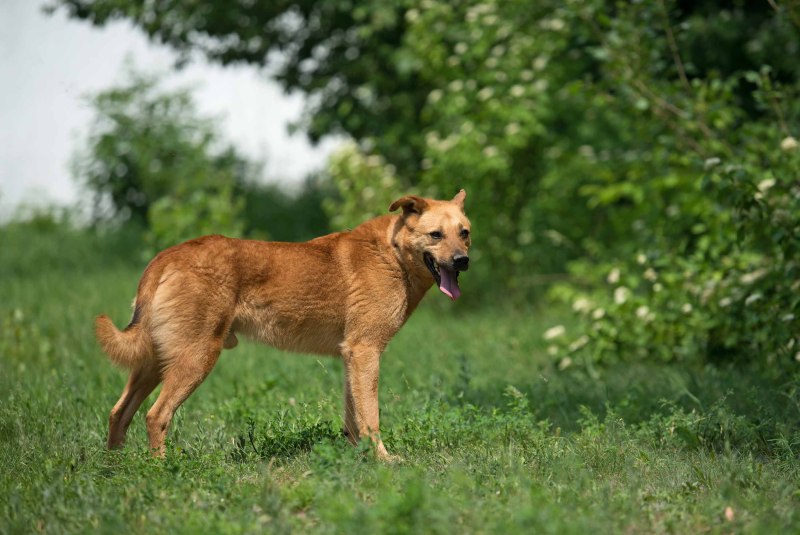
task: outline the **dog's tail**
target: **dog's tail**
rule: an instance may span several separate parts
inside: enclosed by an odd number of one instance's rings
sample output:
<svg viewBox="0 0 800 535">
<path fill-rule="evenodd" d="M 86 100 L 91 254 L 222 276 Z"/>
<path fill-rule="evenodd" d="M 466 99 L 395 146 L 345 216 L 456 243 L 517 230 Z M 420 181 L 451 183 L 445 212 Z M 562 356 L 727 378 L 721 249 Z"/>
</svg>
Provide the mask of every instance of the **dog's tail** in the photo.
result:
<svg viewBox="0 0 800 535">
<path fill-rule="evenodd" d="M 96 318 L 95 325 L 96 337 L 103 350 L 115 365 L 129 369 L 138 368 L 145 362 L 153 357 L 153 343 L 144 318 L 144 306 L 137 302 L 135 306 L 133 317 L 130 324 L 121 332 L 107 315 L 100 315 Z"/>
</svg>

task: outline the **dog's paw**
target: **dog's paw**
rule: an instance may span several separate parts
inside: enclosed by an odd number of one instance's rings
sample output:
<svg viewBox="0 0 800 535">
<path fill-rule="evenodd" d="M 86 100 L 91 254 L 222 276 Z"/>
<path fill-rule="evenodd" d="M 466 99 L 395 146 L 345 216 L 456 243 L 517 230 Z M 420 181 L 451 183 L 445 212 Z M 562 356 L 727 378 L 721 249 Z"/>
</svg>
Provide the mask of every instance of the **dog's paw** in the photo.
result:
<svg viewBox="0 0 800 535">
<path fill-rule="evenodd" d="M 391 464 L 401 464 L 404 460 L 401 456 L 388 453 L 383 443 L 379 443 L 376 448 L 375 453 L 377 459 L 383 462 Z"/>
<path fill-rule="evenodd" d="M 378 457 L 379 460 L 388 464 L 402 464 L 406 461 L 403 457 L 398 455 L 385 453 L 384 455 Z"/>
</svg>

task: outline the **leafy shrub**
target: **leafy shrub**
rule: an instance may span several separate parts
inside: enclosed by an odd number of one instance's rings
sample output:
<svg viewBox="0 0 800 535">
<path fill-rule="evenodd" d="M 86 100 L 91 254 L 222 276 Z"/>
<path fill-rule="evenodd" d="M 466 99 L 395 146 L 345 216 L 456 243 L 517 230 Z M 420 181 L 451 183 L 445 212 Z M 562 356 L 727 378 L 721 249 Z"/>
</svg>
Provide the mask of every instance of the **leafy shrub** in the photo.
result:
<svg viewBox="0 0 800 535">
<path fill-rule="evenodd" d="M 800 357 L 797 335 L 800 309 L 798 248 L 800 244 L 800 193 L 795 176 L 800 160 L 796 139 L 786 135 L 781 122 L 800 113 L 792 88 L 780 90 L 771 79 L 769 68 L 758 72 L 746 72 L 742 78 L 753 84 L 752 101 L 776 113 L 741 124 L 737 136 L 729 136 L 720 157 L 708 157 L 696 171 L 696 183 L 681 187 L 681 195 L 655 211 L 651 217 L 633 222 L 638 250 L 599 267 L 588 262 L 574 262 L 572 272 L 584 280 L 597 282 L 601 275 L 607 280 L 587 291 L 574 285 L 559 285 L 551 294 L 557 299 L 571 303 L 586 323 L 581 337 L 560 340 L 562 366 L 569 364 L 576 354 L 600 361 L 649 357 L 668 361 L 707 358 L 713 361 L 748 360 L 767 365 L 789 366 Z M 714 102 L 717 109 L 727 108 L 730 115 L 739 113 L 733 94 L 727 91 Z M 698 141 L 708 152 L 715 148 L 718 137 Z"/>
<path fill-rule="evenodd" d="M 394 167 L 386 163 L 382 157 L 376 155 L 368 156 L 354 143 L 347 143 L 332 155 L 327 169 L 338 196 L 325 200 L 324 207 L 330 218 L 332 226 L 337 229 L 352 228 L 369 218 L 388 213 L 388 208 L 394 200 L 407 193 L 396 176 Z"/>
<path fill-rule="evenodd" d="M 175 194 L 162 197 L 153 204 L 149 211 L 150 226 L 147 237 L 150 246 L 149 257 L 160 250 L 189 239 L 208 234 L 221 234 L 233 237 L 241 237 L 244 227 L 241 216 L 244 205 L 244 198 L 234 198 L 230 187 L 219 190 L 200 190 L 194 191 L 183 197 Z"/>
<path fill-rule="evenodd" d="M 157 76 L 139 73 L 129 66 L 124 83 L 91 96 L 89 101 L 96 115 L 90 130 L 86 147 L 75 155 L 73 170 L 76 179 L 93 195 L 92 208 L 94 222 L 134 220 L 149 225 L 150 208 L 163 197 L 189 198 L 198 191 L 210 194 L 250 180 L 258 168 L 243 158 L 231 147 L 224 144 L 215 130 L 212 119 L 199 116 L 189 90 L 164 90 Z M 159 209 L 162 219 L 168 213 L 166 200 Z M 192 200 L 197 204 L 204 195 L 200 194 Z"/>
</svg>

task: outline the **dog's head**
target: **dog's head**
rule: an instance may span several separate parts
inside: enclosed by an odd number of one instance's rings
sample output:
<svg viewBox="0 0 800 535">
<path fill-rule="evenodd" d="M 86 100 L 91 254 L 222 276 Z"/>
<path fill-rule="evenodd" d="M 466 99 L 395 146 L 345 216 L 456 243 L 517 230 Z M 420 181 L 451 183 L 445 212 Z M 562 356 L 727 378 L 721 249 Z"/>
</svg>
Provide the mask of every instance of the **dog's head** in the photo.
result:
<svg viewBox="0 0 800 535">
<path fill-rule="evenodd" d="M 464 211 L 465 192 L 463 188 L 451 201 L 432 200 L 416 196 L 405 196 L 393 202 L 388 210 L 394 211 L 401 207 L 403 211 L 398 222 L 402 224 L 402 231 L 395 236 L 395 244 L 411 256 L 411 261 L 427 268 L 440 290 L 455 301 L 460 295 L 458 280 L 459 272 L 468 270 L 469 264 L 468 250 L 471 244 L 471 225 Z"/>
</svg>

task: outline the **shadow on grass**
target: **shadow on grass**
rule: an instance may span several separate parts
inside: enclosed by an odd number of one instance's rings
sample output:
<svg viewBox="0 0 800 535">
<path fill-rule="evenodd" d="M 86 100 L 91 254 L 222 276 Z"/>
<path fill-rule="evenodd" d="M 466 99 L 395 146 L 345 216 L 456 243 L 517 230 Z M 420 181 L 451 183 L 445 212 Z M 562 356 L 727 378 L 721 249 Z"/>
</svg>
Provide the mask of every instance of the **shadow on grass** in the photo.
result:
<svg viewBox="0 0 800 535">
<path fill-rule="evenodd" d="M 579 435 L 589 427 L 620 423 L 635 437 L 658 443 L 670 442 L 681 447 L 723 451 L 739 450 L 765 456 L 780 454 L 795 455 L 796 444 L 800 442 L 800 373 L 789 376 L 760 373 L 751 369 L 709 366 L 693 368 L 651 364 L 625 364 L 592 371 L 580 370 L 541 372 L 534 380 L 530 376 L 512 384 L 497 382 L 471 386 L 472 380 L 461 377 L 450 391 L 438 400 L 441 408 L 435 417 L 418 417 L 419 422 L 402 425 L 421 428 L 448 427 L 457 434 L 462 427 L 467 435 L 475 434 L 469 427 L 482 428 L 485 437 L 497 426 L 536 426 L 558 436 Z"/>
<path fill-rule="evenodd" d="M 302 453 L 311 451 L 314 446 L 322 442 L 331 442 L 338 439 L 343 440 L 342 434 L 331 421 L 301 422 L 288 422 L 283 418 L 268 421 L 258 426 L 252 418 L 248 420 L 246 432 L 238 435 L 230 455 L 231 460 L 238 462 L 246 462 L 254 457 L 267 460 L 272 459 L 287 459 Z"/>
</svg>

